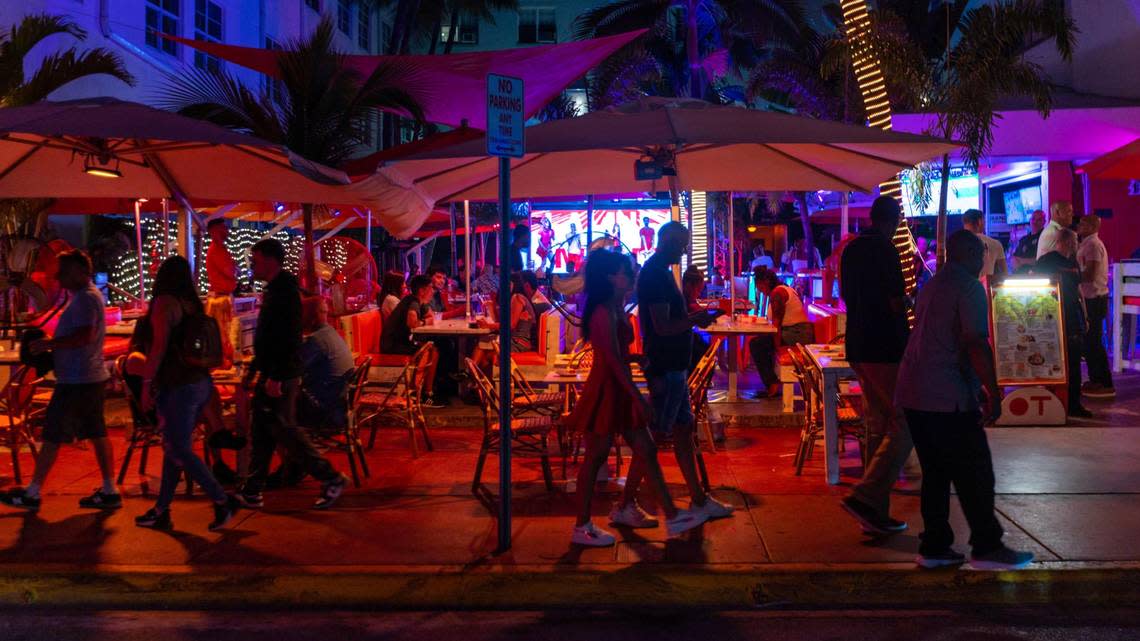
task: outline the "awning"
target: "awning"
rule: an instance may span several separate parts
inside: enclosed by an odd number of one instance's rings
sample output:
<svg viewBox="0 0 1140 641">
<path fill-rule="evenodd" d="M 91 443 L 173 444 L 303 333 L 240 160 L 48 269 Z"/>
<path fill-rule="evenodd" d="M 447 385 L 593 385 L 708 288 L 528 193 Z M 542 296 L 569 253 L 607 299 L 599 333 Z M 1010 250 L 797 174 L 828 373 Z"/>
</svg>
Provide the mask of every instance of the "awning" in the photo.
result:
<svg viewBox="0 0 1140 641">
<path fill-rule="evenodd" d="M 423 110 L 426 121 L 456 127 L 466 126 L 483 129 L 486 119 L 486 75 L 492 73 L 520 78 L 524 81 L 526 116 L 533 116 L 574 81 L 619 49 L 647 31 L 643 29 L 607 37 L 557 44 L 492 51 L 439 55 L 374 56 L 364 55 L 346 55 L 347 63 L 366 77 L 381 65 L 390 62 L 397 71 L 399 85 L 416 100 Z M 165 37 L 213 56 L 273 77 L 279 77 L 277 59 L 280 51 L 207 42 L 160 34 Z"/>
</svg>

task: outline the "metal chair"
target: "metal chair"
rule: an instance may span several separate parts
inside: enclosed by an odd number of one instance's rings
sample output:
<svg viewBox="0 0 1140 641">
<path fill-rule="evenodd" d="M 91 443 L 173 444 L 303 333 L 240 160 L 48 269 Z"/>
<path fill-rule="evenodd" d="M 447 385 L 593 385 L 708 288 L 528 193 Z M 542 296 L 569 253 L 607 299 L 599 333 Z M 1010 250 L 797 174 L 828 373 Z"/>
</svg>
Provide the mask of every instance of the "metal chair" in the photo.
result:
<svg viewBox="0 0 1140 641">
<path fill-rule="evenodd" d="M 349 382 L 345 392 L 345 398 L 347 413 L 343 426 L 334 426 L 320 427 L 310 430 L 315 443 L 328 449 L 342 452 L 347 456 L 354 485 L 358 489 L 361 485 L 358 469 L 367 478 L 371 476 L 364 453 L 364 449 L 359 436 L 359 417 L 362 412 L 361 399 L 363 395 L 371 362 L 366 358 L 363 362 L 359 362 L 349 377 Z"/>
<path fill-rule="evenodd" d="M 32 427 L 33 421 L 42 417 L 43 409 L 33 410 L 31 405 L 37 389 L 43 379 L 36 376 L 34 368 L 24 364 L 15 370 L 0 392 L 0 410 L 6 418 L 6 425 L 0 427 L 3 443 L 9 449 L 11 454 L 14 478 L 17 484 L 23 483 L 19 458 L 19 452 L 24 445 L 28 446 L 34 459 L 38 457 Z"/>
<path fill-rule="evenodd" d="M 796 476 L 801 475 L 803 466 L 813 453 L 815 443 L 823 438 L 823 395 L 821 378 L 802 347 L 797 347 L 797 369 L 801 368 L 804 381 L 805 413 L 805 423 L 793 462 L 796 469 Z M 862 461 L 865 469 L 869 456 L 866 446 L 866 426 L 860 411 L 844 396 L 839 394 L 836 400 L 840 448 L 847 437 L 858 441 Z"/>
<path fill-rule="evenodd" d="M 484 428 L 471 491 L 477 492 L 481 484 L 481 477 L 487 455 L 492 452 L 498 453 L 502 437 L 502 431 L 499 424 L 499 398 L 493 384 L 470 358 L 465 358 L 465 364 L 482 402 Z M 544 483 L 548 491 L 553 491 L 553 477 L 549 459 L 548 435 L 555 428 L 550 416 L 534 415 L 523 417 L 511 417 L 508 433 L 514 453 L 538 455 L 541 461 Z"/>
<path fill-rule="evenodd" d="M 427 451 L 432 451 L 433 447 L 426 429 L 426 420 L 423 414 L 421 400 L 424 382 L 421 372 L 426 372 L 428 364 L 437 352 L 433 343 L 425 343 L 416 352 L 398 377 L 388 387 L 385 392 L 370 392 L 362 393 L 353 405 L 360 410 L 363 417 L 359 418 L 358 425 L 371 422 L 368 450 L 374 447 L 380 420 L 389 419 L 402 422 L 408 431 L 413 457 L 418 457 L 417 427 L 422 435 Z M 361 384 L 361 391 L 367 386 Z M 364 377 L 368 376 L 366 367 Z"/>
</svg>

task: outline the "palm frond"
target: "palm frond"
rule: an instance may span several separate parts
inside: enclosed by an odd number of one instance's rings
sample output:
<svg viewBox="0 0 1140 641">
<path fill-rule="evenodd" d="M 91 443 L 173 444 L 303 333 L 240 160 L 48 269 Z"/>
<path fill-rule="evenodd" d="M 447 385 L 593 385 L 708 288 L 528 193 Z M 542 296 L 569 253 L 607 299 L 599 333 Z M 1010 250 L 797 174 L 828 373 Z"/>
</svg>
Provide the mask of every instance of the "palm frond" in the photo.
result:
<svg viewBox="0 0 1140 641">
<path fill-rule="evenodd" d="M 25 16 L 21 21 L 0 34 L 0 96 L 6 96 L 24 83 L 24 59 L 35 46 L 45 39 L 57 34 L 66 34 L 78 40 L 85 40 L 86 32 L 69 19 L 63 16 L 42 13 Z"/>
<path fill-rule="evenodd" d="M 620 0 L 592 8 L 579 15 L 575 22 L 574 35 L 576 39 L 587 39 L 620 33 L 637 29 L 659 26 L 667 20 L 670 8 L 674 5 L 673 0 Z"/>
<path fill-rule="evenodd" d="M 131 86 L 135 85 L 135 79 L 125 68 L 120 57 L 113 52 L 100 48 L 87 50 L 80 52 L 73 48 L 45 56 L 32 77 L 0 98 L 0 106 L 11 106 L 26 105 L 46 99 L 51 93 L 63 86 L 76 80 L 93 75 L 108 75 L 114 77 Z"/>
<path fill-rule="evenodd" d="M 255 94 L 236 78 L 225 72 L 213 72 L 194 68 L 177 77 L 172 77 L 159 91 L 155 97 L 156 106 L 190 117 L 211 122 L 218 125 L 253 135 L 268 141 L 282 144 L 286 142 L 279 109 L 268 96 Z"/>
</svg>

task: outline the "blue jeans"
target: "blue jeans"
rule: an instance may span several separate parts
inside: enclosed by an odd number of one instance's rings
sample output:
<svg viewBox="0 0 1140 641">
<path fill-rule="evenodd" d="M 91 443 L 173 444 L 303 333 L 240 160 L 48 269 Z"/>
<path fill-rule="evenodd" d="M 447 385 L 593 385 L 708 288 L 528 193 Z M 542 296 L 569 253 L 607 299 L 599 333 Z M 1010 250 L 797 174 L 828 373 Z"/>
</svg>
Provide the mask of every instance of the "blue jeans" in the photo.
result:
<svg viewBox="0 0 1140 641">
<path fill-rule="evenodd" d="M 645 375 L 654 413 L 654 422 L 650 427 L 655 434 L 666 435 L 672 433 L 674 425 L 691 425 L 694 419 L 687 383 L 687 372 L 683 370 L 672 370 L 663 372 Z"/>
<path fill-rule="evenodd" d="M 204 462 L 193 450 L 193 432 L 201 412 L 210 398 L 213 390 L 213 381 L 208 376 L 200 381 L 163 390 L 158 394 L 157 407 L 162 427 L 164 457 L 162 475 L 156 506 L 161 510 L 169 509 L 184 469 L 212 500 L 219 503 L 226 500 L 226 493 Z"/>
</svg>

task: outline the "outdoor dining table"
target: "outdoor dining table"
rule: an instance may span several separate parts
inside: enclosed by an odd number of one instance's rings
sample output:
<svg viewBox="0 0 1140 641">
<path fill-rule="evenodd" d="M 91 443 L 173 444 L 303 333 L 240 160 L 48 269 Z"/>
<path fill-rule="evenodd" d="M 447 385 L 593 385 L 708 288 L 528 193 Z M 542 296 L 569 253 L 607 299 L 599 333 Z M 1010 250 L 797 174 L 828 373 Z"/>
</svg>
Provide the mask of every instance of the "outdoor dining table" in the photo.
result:
<svg viewBox="0 0 1140 641">
<path fill-rule="evenodd" d="M 105 329 L 105 336 L 129 337 L 133 335 L 135 328 L 135 321 L 123 321 L 118 323 L 108 324 Z"/>
<path fill-rule="evenodd" d="M 839 379 L 855 377 L 854 371 L 845 359 L 845 345 L 831 345 L 812 344 L 804 346 L 811 360 L 811 364 L 821 372 L 825 463 L 825 471 L 827 484 L 839 484 L 839 461 L 838 442 L 839 438 L 838 401 Z"/>
<path fill-rule="evenodd" d="M 460 318 L 435 321 L 433 324 L 422 326 L 412 329 L 412 334 L 416 336 L 453 336 L 457 337 L 478 336 L 484 336 L 492 333 L 492 329 L 485 327 L 471 327 L 467 320 Z"/>
<path fill-rule="evenodd" d="M 727 337 L 728 351 L 728 360 L 726 367 L 728 374 L 728 389 L 726 401 L 739 401 L 738 386 L 739 339 L 741 337 L 776 333 L 776 327 L 763 317 L 740 316 L 733 320 L 723 317 L 702 330 L 713 336 L 721 335 Z"/>
</svg>

